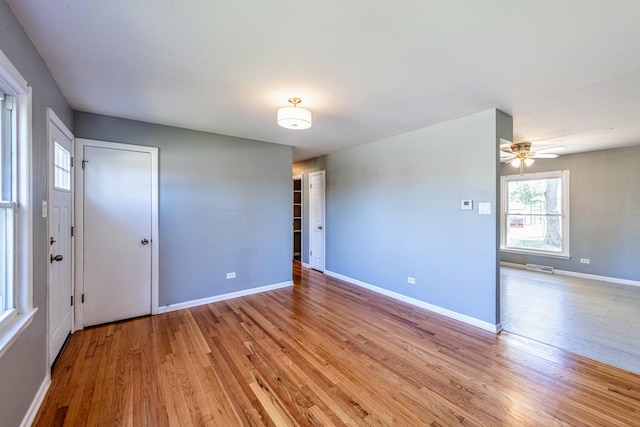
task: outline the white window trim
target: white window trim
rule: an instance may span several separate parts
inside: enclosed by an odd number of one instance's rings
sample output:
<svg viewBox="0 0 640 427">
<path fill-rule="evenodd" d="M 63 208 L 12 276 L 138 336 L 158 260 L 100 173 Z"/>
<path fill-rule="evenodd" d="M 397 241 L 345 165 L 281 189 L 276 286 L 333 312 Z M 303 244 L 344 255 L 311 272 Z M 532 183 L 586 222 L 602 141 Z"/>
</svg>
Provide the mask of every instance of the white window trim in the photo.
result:
<svg viewBox="0 0 640 427">
<path fill-rule="evenodd" d="M 17 203 L 16 217 L 17 225 L 17 247 L 16 256 L 17 260 L 15 273 L 16 285 L 14 293 L 15 309 L 4 312 L 0 319 L 0 359 L 31 322 L 37 309 L 33 307 L 32 299 L 33 291 L 33 246 L 32 242 L 33 226 L 33 210 L 31 197 L 32 191 L 31 175 L 32 157 L 32 89 L 19 72 L 2 51 L 0 51 L 0 80 L 16 98 L 16 109 L 17 169 L 16 173 L 17 185 L 16 199 Z"/>
<path fill-rule="evenodd" d="M 500 250 L 503 252 L 541 256 L 565 259 L 570 259 L 570 174 L 569 170 L 563 170 L 559 171 L 554 171 L 524 174 L 525 175 L 511 175 L 501 176 L 500 200 L 501 204 L 500 221 Z M 506 218 L 507 195 L 507 181 L 519 181 L 535 179 L 542 179 L 557 178 L 560 177 L 563 179 L 563 192 L 562 196 L 563 210 L 563 230 L 563 248 L 562 252 L 556 252 L 532 249 L 527 249 L 511 248 L 506 246 L 507 223 Z"/>
</svg>

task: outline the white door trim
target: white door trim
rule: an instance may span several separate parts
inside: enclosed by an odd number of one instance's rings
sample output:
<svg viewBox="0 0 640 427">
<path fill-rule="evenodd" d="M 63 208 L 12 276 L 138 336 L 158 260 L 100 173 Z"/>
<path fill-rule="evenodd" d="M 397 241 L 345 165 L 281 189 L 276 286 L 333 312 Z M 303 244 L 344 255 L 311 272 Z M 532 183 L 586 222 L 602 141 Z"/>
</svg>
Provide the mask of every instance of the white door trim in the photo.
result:
<svg viewBox="0 0 640 427">
<path fill-rule="evenodd" d="M 83 255 L 84 247 L 83 243 L 84 235 L 83 225 L 84 221 L 83 197 L 84 191 L 84 175 L 82 171 L 82 161 L 85 146 L 133 151 L 151 154 L 152 180 L 152 210 L 151 215 L 152 219 L 151 236 L 152 241 L 151 250 L 151 314 L 158 314 L 159 242 L 158 170 L 158 148 L 120 143 L 77 138 L 75 146 L 75 158 L 76 165 L 75 169 L 76 197 L 75 211 L 76 219 L 75 235 L 76 243 L 75 285 L 76 295 L 80 296 L 84 287 L 84 260 Z M 78 300 L 79 304 L 75 304 L 75 330 L 83 329 L 84 322 L 82 302 Z"/>
<path fill-rule="evenodd" d="M 46 131 L 47 149 L 47 200 L 49 199 L 51 188 L 54 184 L 51 180 L 52 174 L 51 168 L 53 163 L 51 148 L 51 126 L 56 126 L 71 142 L 71 154 L 73 157 L 74 149 L 74 135 L 51 108 L 47 107 L 46 111 L 47 123 Z M 51 281 L 49 264 L 47 264 L 47 271 L 46 275 L 47 287 L 47 323 L 47 346 L 46 350 L 47 370 L 51 368 L 50 360 L 51 344 L 51 325 L 49 320 L 50 310 Z M 75 268 L 74 239 L 71 237 L 71 296 L 74 297 L 74 272 Z M 47 252 L 46 261 L 52 255 L 50 250 L 51 246 L 48 239 L 51 234 L 50 229 L 50 213 L 47 206 L 46 234 L 47 238 L 46 242 Z M 71 179 L 71 226 L 74 227 L 74 173 L 72 170 Z M 71 333 L 74 333 L 75 316 L 74 316 L 76 302 L 71 312 Z"/>
<path fill-rule="evenodd" d="M 326 214 L 325 210 L 326 204 L 326 200 L 325 196 L 326 192 L 326 185 L 325 170 L 312 172 L 309 175 L 309 189 L 308 187 L 309 195 L 309 251 L 311 250 L 311 244 L 313 241 L 312 235 L 313 231 L 313 216 L 312 212 L 313 208 L 312 195 L 312 191 L 311 187 L 314 176 L 319 175 L 322 177 L 322 188 L 321 192 L 322 208 L 321 206 L 322 224 L 323 232 L 321 233 L 322 239 L 322 261 L 320 266 L 315 266 L 311 259 L 311 254 L 309 253 L 309 265 L 313 268 L 318 270 L 324 272 L 326 267 Z"/>
</svg>

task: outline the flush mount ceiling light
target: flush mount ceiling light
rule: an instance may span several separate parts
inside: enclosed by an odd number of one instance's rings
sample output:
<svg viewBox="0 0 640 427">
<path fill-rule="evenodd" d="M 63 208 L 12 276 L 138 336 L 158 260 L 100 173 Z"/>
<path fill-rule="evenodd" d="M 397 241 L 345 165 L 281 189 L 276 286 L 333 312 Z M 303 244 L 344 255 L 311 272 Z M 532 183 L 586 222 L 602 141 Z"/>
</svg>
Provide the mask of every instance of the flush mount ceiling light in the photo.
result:
<svg viewBox="0 0 640 427">
<path fill-rule="evenodd" d="M 297 106 L 297 104 L 301 103 L 301 99 L 295 97 L 287 99 L 294 107 L 283 107 L 278 109 L 277 118 L 278 125 L 288 129 L 301 130 L 310 128 L 312 124 L 312 113 L 308 110 Z"/>
</svg>

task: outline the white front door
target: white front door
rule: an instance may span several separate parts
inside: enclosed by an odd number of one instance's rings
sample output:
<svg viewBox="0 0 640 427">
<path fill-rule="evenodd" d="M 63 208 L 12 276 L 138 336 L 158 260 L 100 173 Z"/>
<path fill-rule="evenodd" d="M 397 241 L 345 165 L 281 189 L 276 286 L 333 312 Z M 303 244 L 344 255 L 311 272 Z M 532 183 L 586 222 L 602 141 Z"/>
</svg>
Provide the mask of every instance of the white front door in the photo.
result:
<svg viewBox="0 0 640 427">
<path fill-rule="evenodd" d="M 83 152 L 83 254 L 84 270 L 83 275 L 84 287 L 83 326 L 100 324 L 150 314 L 152 306 L 152 244 L 152 210 L 153 191 L 152 180 L 152 153 L 125 148 L 119 149 L 85 145 Z"/>
<path fill-rule="evenodd" d="M 49 288 L 48 296 L 49 320 L 49 367 L 53 364 L 72 328 L 72 239 L 71 235 L 72 219 L 72 196 L 73 174 L 71 168 L 73 148 L 73 136 L 70 132 L 51 110 L 48 110 L 49 163 L 48 198 L 49 207 L 48 211 L 49 247 Z"/>
<path fill-rule="evenodd" d="M 310 225 L 310 244 L 309 263 L 311 268 L 321 271 L 325 271 L 325 232 L 324 228 L 325 222 L 325 192 L 324 188 L 325 182 L 325 171 L 310 173 L 309 203 Z"/>
</svg>

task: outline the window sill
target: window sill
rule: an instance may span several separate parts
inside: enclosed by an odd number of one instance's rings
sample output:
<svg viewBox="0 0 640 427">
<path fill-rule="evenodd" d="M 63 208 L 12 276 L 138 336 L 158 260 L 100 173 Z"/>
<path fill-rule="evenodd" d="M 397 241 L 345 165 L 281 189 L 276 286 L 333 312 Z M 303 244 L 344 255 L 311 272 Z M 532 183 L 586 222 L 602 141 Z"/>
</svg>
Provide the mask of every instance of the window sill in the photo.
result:
<svg viewBox="0 0 640 427">
<path fill-rule="evenodd" d="M 537 251 L 529 250 L 524 250 L 509 248 L 500 248 L 500 252 L 505 252 L 519 254 L 524 255 L 541 256 L 553 258 L 564 259 L 571 259 L 570 255 L 560 253 L 556 254 L 554 253 Z"/>
<path fill-rule="evenodd" d="M 27 312 L 18 314 L 6 319 L 5 320 L 0 327 L 0 359 L 18 338 L 26 329 L 32 321 L 37 308 L 33 308 Z"/>
</svg>

